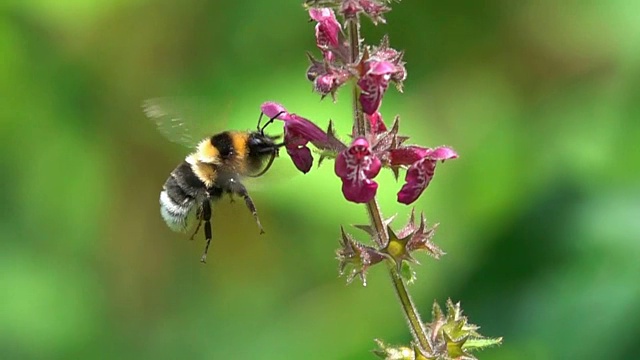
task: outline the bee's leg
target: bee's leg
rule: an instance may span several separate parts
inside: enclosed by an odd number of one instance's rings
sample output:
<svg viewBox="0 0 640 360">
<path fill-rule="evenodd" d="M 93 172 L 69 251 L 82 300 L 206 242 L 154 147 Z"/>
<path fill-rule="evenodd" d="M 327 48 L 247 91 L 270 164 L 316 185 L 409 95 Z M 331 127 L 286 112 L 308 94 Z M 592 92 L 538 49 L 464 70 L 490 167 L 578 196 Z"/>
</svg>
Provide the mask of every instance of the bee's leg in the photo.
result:
<svg viewBox="0 0 640 360">
<path fill-rule="evenodd" d="M 245 186 L 238 181 L 231 181 L 233 192 L 244 198 L 246 205 L 251 212 L 257 224 L 261 234 L 265 233 L 258 216 L 257 211 L 252 199 L 251 199 Z"/>
<path fill-rule="evenodd" d="M 211 219 L 211 205 L 209 199 L 205 199 L 202 204 L 202 217 L 201 221 L 204 220 L 204 229 L 206 242 L 205 249 L 200 261 L 203 263 L 206 263 L 206 259 L 210 243 L 212 238 Z"/>
<path fill-rule="evenodd" d="M 199 207 L 197 211 L 196 216 L 198 223 L 195 229 L 195 230 L 192 234 L 189 239 L 192 240 L 193 240 L 195 236 L 198 232 L 201 226 L 203 221 L 202 212 L 202 207 Z"/>
</svg>

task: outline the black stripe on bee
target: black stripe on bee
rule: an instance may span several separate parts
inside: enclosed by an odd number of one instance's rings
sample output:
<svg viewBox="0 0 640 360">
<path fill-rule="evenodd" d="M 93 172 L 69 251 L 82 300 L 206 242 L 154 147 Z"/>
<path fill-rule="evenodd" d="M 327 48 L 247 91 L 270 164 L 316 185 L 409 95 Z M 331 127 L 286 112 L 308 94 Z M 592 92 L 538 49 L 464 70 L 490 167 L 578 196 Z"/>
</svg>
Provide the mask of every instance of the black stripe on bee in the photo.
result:
<svg viewBox="0 0 640 360">
<path fill-rule="evenodd" d="M 168 183 L 175 181 L 176 185 L 187 195 L 193 198 L 195 198 L 203 193 L 201 192 L 206 189 L 206 185 L 199 179 L 193 171 L 191 165 L 187 161 L 183 162 L 172 172 L 170 177 L 165 184 L 166 187 Z"/>
<path fill-rule="evenodd" d="M 167 179 L 164 185 L 164 190 L 166 191 L 167 195 L 171 201 L 175 204 L 183 204 L 195 199 L 195 197 L 189 194 L 182 189 L 178 183 L 174 174 Z"/>
<path fill-rule="evenodd" d="M 234 155 L 235 151 L 232 136 L 227 132 L 222 132 L 211 137 L 210 141 L 213 147 L 219 151 L 220 157 L 224 160 L 228 159 Z"/>
</svg>

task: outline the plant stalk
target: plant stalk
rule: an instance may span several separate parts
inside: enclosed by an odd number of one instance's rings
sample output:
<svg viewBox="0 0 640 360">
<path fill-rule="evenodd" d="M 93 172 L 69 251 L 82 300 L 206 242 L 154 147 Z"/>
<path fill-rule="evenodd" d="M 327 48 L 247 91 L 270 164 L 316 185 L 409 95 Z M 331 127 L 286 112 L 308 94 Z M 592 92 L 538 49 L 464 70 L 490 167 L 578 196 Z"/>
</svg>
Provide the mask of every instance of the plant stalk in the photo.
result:
<svg viewBox="0 0 640 360">
<path fill-rule="evenodd" d="M 410 296 L 405 283 L 393 260 L 386 260 L 387 267 L 396 293 L 399 299 L 414 338 L 419 344 L 421 348 L 430 352 L 431 348 L 423 323 Z M 381 212 L 379 206 L 375 197 L 366 204 L 369 216 L 378 236 L 374 236 L 375 240 L 381 248 L 385 247 L 389 240 L 388 234 L 384 224 Z M 353 97 L 354 131 L 356 136 L 366 136 L 366 123 L 359 99 L 360 88 L 354 83 Z M 360 53 L 360 48 L 359 19 L 348 22 L 349 39 L 352 64 L 359 60 Z"/>
</svg>

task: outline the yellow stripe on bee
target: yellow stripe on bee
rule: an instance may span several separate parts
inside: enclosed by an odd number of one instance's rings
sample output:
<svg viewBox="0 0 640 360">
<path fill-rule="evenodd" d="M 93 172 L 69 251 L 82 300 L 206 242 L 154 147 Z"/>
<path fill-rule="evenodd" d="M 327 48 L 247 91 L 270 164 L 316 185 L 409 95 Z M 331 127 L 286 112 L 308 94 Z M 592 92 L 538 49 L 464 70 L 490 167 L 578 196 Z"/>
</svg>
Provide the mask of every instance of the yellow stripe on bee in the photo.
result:
<svg viewBox="0 0 640 360">
<path fill-rule="evenodd" d="M 248 132 L 234 132 L 229 133 L 231 137 L 236 154 L 236 156 L 242 161 L 248 154 L 248 149 L 247 144 L 249 136 Z"/>
<path fill-rule="evenodd" d="M 207 163 L 199 162 L 195 162 L 197 163 L 191 164 L 191 168 L 194 173 L 207 187 L 211 187 L 215 182 L 217 178 L 217 172 L 214 165 Z"/>
<path fill-rule="evenodd" d="M 206 138 L 199 143 L 197 147 L 197 153 L 196 151 L 197 160 L 201 162 L 213 164 L 219 164 L 221 163 L 219 150 L 211 144 L 210 138 Z"/>
<path fill-rule="evenodd" d="M 248 153 L 249 151 L 248 147 L 249 133 L 245 132 L 233 131 L 234 132 L 229 132 L 234 150 L 234 156 L 230 160 L 230 165 L 234 170 L 236 172 L 242 175 L 245 175 L 247 170 L 247 165 L 246 161 L 248 157 Z"/>
<path fill-rule="evenodd" d="M 217 172 L 214 164 L 206 163 L 199 160 L 199 152 L 194 152 L 186 157 L 185 161 L 190 164 L 190 166 L 195 175 L 208 187 L 211 187 L 215 182 L 217 178 Z"/>
</svg>

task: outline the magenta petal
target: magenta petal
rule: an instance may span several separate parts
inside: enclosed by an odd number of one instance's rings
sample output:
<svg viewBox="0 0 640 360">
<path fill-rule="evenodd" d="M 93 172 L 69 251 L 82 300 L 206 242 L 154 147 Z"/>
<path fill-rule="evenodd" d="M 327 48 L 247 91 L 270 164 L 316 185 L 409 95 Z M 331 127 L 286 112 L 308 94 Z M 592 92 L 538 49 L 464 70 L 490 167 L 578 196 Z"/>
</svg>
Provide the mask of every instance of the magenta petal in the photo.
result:
<svg viewBox="0 0 640 360">
<path fill-rule="evenodd" d="M 318 22 L 322 21 L 325 15 L 328 14 L 329 9 L 325 8 L 313 8 L 309 9 L 309 15 L 314 21 Z"/>
<path fill-rule="evenodd" d="M 388 79 L 384 78 L 388 76 L 368 75 L 363 77 L 358 81 L 358 85 L 362 90 L 359 99 L 363 110 L 366 114 L 371 115 L 378 111 L 382 100 L 383 95 L 388 86 Z"/>
<path fill-rule="evenodd" d="M 406 146 L 390 150 L 390 161 L 391 165 L 397 166 L 404 165 L 410 165 L 430 154 L 431 149 L 419 147 L 420 146 Z"/>
<path fill-rule="evenodd" d="M 315 88 L 316 91 L 323 95 L 327 95 L 334 90 L 335 76 L 331 74 L 325 74 L 317 77 L 314 82 Z"/>
<path fill-rule="evenodd" d="M 350 147 L 340 153 L 336 159 L 334 171 L 341 179 L 343 183 L 342 188 L 343 193 L 346 199 L 353 202 L 360 203 L 367 202 L 375 196 L 378 186 L 376 182 L 372 180 L 379 172 L 381 168 L 381 162 L 371 151 L 368 141 L 361 137 L 354 140 Z"/>
<path fill-rule="evenodd" d="M 338 22 L 337 21 L 334 13 L 332 9 L 328 8 L 313 8 L 309 9 L 309 14 L 311 18 L 317 22 L 334 21 Z"/>
<path fill-rule="evenodd" d="M 305 173 L 309 172 L 312 166 L 313 162 L 313 158 L 311 152 L 309 148 L 305 146 L 301 147 L 293 148 L 287 148 L 287 152 L 290 156 L 294 164 L 301 172 Z"/>
<path fill-rule="evenodd" d="M 335 174 L 342 179 L 346 177 L 348 175 L 349 171 L 346 159 L 342 152 L 336 158 L 335 160 L 334 169 Z"/>
<path fill-rule="evenodd" d="M 408 205 L 414 202 L 421 194 L 425 188 L 419 187 L 407 184 L 405 184 L 397 195 L 397 201 L 404 204 Z"/>
<path fill-rule="evenodd" d="M 376 111 L 373 115 L 365 114 L 366 117 L 369 122 L 371 131 L 375 134 L 379 134 L 383 132 L 387 131 L 387 128 L 383 121 L 382 117 L 380 113 Z"/>
<path fill-rule="evenodd" d="M 285 121 L 285 142 L 287 138 L 292 139 L 297 142 L 301 139 L 305 141 L 303 145 L 310 141 L 318 147 L 322 148 L 322 145 L 327 142 L 327 134 L 325 132 L 312 122 L 295 114 L 290 114 Z"/>
<path fill-rule="evenodd" d="M 306 146 L 310 141 L 315 146 L 322 149 L 328 145 L 328 141 L 327 134 L 315 124 L 308 120 L 298 115 L 287 112 L 286 108 L 280 104 L 273 102 L 264 102 L 261 107 L 261 111 L 267 116 L 271 118 L 276 117 L 284 122 L 284 140 L 286 149 L 292 160 L 297 168 L 305 174 L 312 168 L 313 159 L 310 149 Z"/>
<path fill-rule="evenodd" d="M 448 147 L 439 147 L 434 149 L 433 150 L 425 156 L 429 158 L 429 159 L 436 160 L 440 160 L 444 161 L 445 160 L 458 158 L 458 154 L 452 149 Z"/>
<path fill-rule="evenodd" d="M 280 104 L 273 102 L 266 102 L 261 105 L 261 109 L 262 113 L 266 115 L 267 117 L 272 118 L 279 114 L 278 119 L 285 120 L 290 116 L 285 107 Z"/>
<path fill-rule="evenodd" d="M 369 143 L 368 142 L 365 138 L 361 137 L 358 137 L 352 142 L 351 147 L 358 147 L 365 148 L 365 152 L 367 147 L 369 147 Z"/>
<path fill-rule="evenodd" d="M 394 73 L 397 69 L 393 63 L 386 61 L 372 61 L 368 64 L 369 66 L 367 73 L 373 75 L 385 75 Z"/>
<path fill-rule="evenodd" d="M 346 199 L 349 201 L 357 203 L 365 203 L 370 201 L 375 195 L 377 191 L 378 185 L 374 180 L 366 179 L 365 181 L 356 185 L 352 183 L 344 181 L 343 180 L 342 191 Z"/>
<path fill-rule="evenodd" d="M 318 23 L 316 26 L 316 36 L 318 47 L 329 46 L 338 46 L 338 35 L 340 31 L 340 25 L 338 22 L 332 9 L 326 8 L 310 8 L 309 13 L 310 17 Z"/>
<path fill-rule="evenodd" d="M 410 204 L 418 198 L 427 187 L 433 177 L 437 161 L 426 158 L 415 162 L 407 171 L 405 179 L 405 183 L 397 195 L 398 202 L 406 204 Z"/>
<path fill-rule="evenodd" d="M 381 162 L 376 156 L 372 156 L 370 159 L 370 163 L 366 164 L 368 163 L 363 164 L 363 174 L 369 178 L 373 178 L 377 176 L 382 166 Z"/>
</svg>

